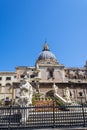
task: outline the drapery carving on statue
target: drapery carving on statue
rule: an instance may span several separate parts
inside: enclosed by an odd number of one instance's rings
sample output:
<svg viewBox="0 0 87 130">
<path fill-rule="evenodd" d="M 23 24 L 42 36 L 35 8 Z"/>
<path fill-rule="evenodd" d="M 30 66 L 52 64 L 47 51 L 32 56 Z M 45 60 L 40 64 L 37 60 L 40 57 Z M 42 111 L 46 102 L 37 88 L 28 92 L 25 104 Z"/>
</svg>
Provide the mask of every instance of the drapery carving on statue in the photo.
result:
<svg viewBox="0 0 87 130">
<path fill-rule="evenodd" d="M 31 85 L 28 81 L 20 87 L 20 96 L 19 101 L 20 105 L 25 106 L 25 105 L 28 106 L 31 104 L 32 104 L 32 100 L 33 90 Z"/>
</svg>

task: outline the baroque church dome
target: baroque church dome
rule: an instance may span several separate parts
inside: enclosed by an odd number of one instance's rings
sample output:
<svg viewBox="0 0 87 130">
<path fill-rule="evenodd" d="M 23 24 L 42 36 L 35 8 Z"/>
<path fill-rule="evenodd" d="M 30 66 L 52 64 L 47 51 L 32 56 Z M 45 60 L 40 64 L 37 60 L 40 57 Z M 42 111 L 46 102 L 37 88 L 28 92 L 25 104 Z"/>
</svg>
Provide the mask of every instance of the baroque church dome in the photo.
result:
<svg viewBox="0 0 87 130">
<path fill-rule="evenodd" d="M 41 53 L 40 53 L 38 57 L 37 62 L 42 61 L 48 61 L 52 62 L 54 62 L 52 61 L 57 62 L 57 60 L 55 56 L 50 50 L 47 43 L 45 43 L 43 47 L 43 49 Z"/>
</svg>

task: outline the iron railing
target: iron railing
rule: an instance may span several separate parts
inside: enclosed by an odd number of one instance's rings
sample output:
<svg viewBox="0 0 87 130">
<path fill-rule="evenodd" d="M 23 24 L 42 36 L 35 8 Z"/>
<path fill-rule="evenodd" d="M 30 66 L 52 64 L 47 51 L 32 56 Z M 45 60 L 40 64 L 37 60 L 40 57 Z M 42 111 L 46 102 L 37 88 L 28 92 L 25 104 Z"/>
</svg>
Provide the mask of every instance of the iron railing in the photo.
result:
<svg viewBox="0 0 87 130">
<path fill-rule="evenodd" d="M 0 107 L 0 129 L 12 130 L 12 129 L 14 130 L 26 128 L 39 128 L 56 127 L 60 128 L 67 127 L 67 128 L 74 127 L 86 127 L 87 125 L 87 106 L 82 104 L 83 105 L 73 106 L 58 106 L 53 104 L 52 106 L 40 106 L 34 107 L 36 106 L 26 107 L 21 107 L 23 108 L 16 106 L 4 107 Z"/>
</svg>

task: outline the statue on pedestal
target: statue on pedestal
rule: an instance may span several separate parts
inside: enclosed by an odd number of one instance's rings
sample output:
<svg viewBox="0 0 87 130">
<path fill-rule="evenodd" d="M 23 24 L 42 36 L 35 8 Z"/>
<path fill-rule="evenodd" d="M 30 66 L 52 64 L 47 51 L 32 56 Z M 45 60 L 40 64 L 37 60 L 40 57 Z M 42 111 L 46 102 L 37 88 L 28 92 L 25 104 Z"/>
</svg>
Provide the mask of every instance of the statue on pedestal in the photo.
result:
<svg viewBox="0 0 87 130">
<path fill-rule="evenodd" d="M 25 110 L 25 108 L 21 110 L 22 116 L 22 122 L 26 122 L 26 121 L 28 118 L 29 112 L 29 108 L 27 108 L 28 107 L 32 105 L 32 100 L 33 90 L 31 85 L 27 80 L 24 85 L 23 83 L 22 86 L 20 88 L 20 92 L 19 103 L 20 107 L 26 107 L 26 108 Z"/>
</svg>

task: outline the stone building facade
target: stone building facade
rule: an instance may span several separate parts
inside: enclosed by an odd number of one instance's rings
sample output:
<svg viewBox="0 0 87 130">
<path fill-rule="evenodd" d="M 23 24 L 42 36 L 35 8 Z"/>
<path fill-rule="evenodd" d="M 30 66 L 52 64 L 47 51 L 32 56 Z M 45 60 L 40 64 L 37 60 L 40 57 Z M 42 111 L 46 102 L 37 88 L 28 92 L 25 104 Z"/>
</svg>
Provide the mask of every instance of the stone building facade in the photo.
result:
<svg viewBox="0 0 87 130">
<path fill-rule="evenodd" d="M 14 99 L 18 96 L 19 91 L 19 87 L 26 75 L 33 88 L 34 92 L 38 91 L 44 95 L 46 96 L 48 94 L 53 90 L 53 84 L 55 83 L 58 88 L 58 94 L 63 98 L 65 98 L 65 93 L 67 86 L 68 88 L 70 93 L 70 97 L 72 101 L 83 102 L 87 102 L 87 61 L 83 68 L 67 68 L 63 65 L 58 62 L 55 56 L 50 50 L 47 44 L 48 43 L 45 43 L 42 51 L 39 55 L 37 59 L 34 67 L 24 66 L 17 66 L 15 72 L 0 72 L 0 99 L 2 99 L 8 97 Z"/>
</svg>

